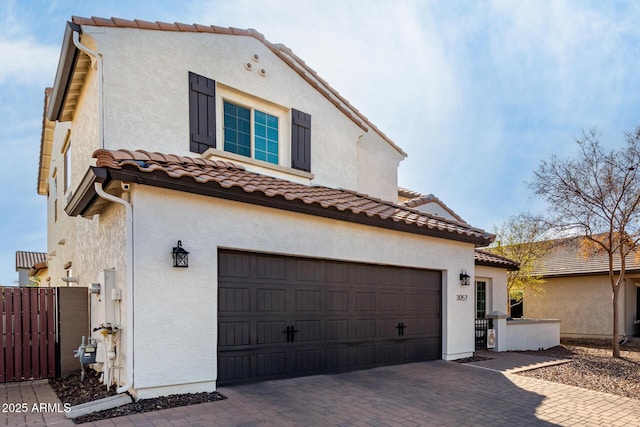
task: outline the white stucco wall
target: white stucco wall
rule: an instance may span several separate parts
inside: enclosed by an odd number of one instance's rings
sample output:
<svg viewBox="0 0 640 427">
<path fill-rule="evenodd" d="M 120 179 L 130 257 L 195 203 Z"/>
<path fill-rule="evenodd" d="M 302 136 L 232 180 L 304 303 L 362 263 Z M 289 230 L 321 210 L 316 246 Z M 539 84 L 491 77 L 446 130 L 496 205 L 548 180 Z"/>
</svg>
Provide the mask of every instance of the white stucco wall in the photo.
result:
<svg viewBox="0 0 640 427">
<path fill-rule="evenodd" d="M 487 284 L 487 304 L 486 311 L 489 313 L 496 311 L 503 313 L 508 313 L 507 284 L 507 269 L 484 266 L 475 266 L 475 281 L 485 281 Z"/>
<path fill-rule="evenodd" d="M 560 345 L 560 328 L 561 322 L 557 320 L 539 320 L 515 319 L 507 322 L 506 332 L 509 351 L 520 351 L 546 349 Z"/>
<path fill-rule="evenodd" d="M 138 149 L 193 156 L 199 156 L 189 151 L 188 71 L 216 80 L 217 83 L 287 109 L 294 108 L 312 115 L 312 154 L 311 161 L 315 184 L 346 188 L 395 202 L 397 195 L 397 167 L 403 156 L 371 129 L 367 132 L 359 127 L 258 40 L 251 37 L 214 34 L 173 32 L 101 27 L 83 27 L 87 39 L 95 40 L 95 49 L 103 56 L 105 141 L 107 149 Z M 243 66 L 247 62 L 255 63 L 254 69 L 250 71 Z M 222 141 L 222 127 L 217 125 L 218 141 Z M 282 126 L 290 126 L 291 119 L 288 115 Z M 256 53 L 260 59 L 256 63 L 250 58 Z M 266 76 L 259 75 L 259 68 L 266 69 Z M 222 119 L 218 113 L 217 121 L 220 125 Z"/>
<path fill-rule="evenodd" d="M 473 325 L 473 298 L 456 302 L 456 294 L 468 293 L 469 287 L 461 287 L 458 275 L 462 268 L 473 271 L 473 245 L 332 220 L 229 201 L 143 186 L 134 186 L 135 248 L 135 387 L 140 396 L 166 393 L 175 387 L 163 388 L 175 384 L 185 384 L 180 390 L 200 390 L 213 389 L 216 380 L 217 306 L 217 254 L 219 247 L 243 250 L 442 270 L 443 274 L 443 359 L 470 356 L 474 350 Z M 178 239 L 189 252 L 189 269 L 176 269 L 172 267 L 170 251 Z"/>
</svg>

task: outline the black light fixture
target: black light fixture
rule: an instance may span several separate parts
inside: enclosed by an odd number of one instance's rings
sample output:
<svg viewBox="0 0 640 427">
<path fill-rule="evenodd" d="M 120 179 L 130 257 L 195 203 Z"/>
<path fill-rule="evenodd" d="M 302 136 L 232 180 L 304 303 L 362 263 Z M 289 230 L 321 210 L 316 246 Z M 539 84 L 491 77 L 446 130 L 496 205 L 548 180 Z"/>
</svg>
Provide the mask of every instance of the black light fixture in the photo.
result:
<svg viewBox="0 0 640 427">
<path fill-rule="evenodd" d="M 181 240 L 178 240 L 176 247 L 173 247 L 172 253 L 173 257 L 173 267 L 180 267 L 184 268 L 188 267 L 188 256 L 189 252 L 185 250 L 182 246 Z"/>
<path fill-rule="evenodd" d="M 460 280 L 462 285 L 470 285 L 470 277 L 467 273 L 465 269 L 463 269 L 460 274 Z"/>
</svg>

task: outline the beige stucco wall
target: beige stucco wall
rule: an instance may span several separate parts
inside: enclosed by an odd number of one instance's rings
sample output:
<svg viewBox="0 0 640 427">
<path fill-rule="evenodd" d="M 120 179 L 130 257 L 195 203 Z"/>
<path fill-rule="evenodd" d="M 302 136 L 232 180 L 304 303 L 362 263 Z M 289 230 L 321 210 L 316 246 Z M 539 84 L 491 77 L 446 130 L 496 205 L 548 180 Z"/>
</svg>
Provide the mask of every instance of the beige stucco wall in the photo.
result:
<svg viewBox="0 0 640 427">
<path fill-rule="evenodd" d="M 312 171 L 315 184 L 346 188 L 391 201 L 397 199 L 397 167 L 403 157 L 377 134 L 370 129 L 365 131 L 359 127 L 258 40 L 251 37 L 196 33 L 187 33 L 99 27 L 82 27 L 87 39 L 95 40 L 95 48 L 103 57 L 105 146 L 111 149 L 139 149 L 184 155 L 197 156 L 189 151 L 188 71 L 216 80 L 220 84 L 289 110 L 294 108 L 312 115 Z M 245 62 L 252 62 L 255 66 L 251 72 L 244 67 Z M 222 141 L 222 128 L 217 125 L 218 141 Z M 288 115 L 283 126 L 290 126 L 291 119 Z M 256 53 L 260 59 L 256 63 L 250 58 Z M 266 69 L 266 76 L 259 75 L 259 68 Z"/>
<path fill-rule="evenodd" d="M 543 292 L 531 295 L 525 295 L 524 304 L 524 318 L 553 318 L 561 320 L 560 332 L 562 336 L 578 336 L 611 337 L 612 333 L 612 292 L 607 276 L 582 276 L 584 277 L 550 278 L 543 284 Z M 624 315 L 621 315 L 620 324 L 622 333 L 624 330 Z M 620 313 L 623 313 L 622 309 L 624 305 L 621 300 Z"/>
<path fill-rule="evenodd" d="M 462 268 L 473 273 L 473 245 L 398 232 L 218 199 L 136 185 L 133 190 L 135 226 L 135 387 L 140 397 L 168 392 L 176 387 L 162 388 L 174 384 L 185 384 L 180 391 L 213 389 L 216 380 L 217 306 L 217 250 L 223 248 L 405 266 L 441 270 L 443 274 L 443 359 L 470 356 L 474 350 L 473 325 L 473 297 L 458 302 L 455 295 L 470 292 L 471 287 L 461 287 L 458 275 Z M 170 251 L 178 239 L 189 252 L 189 269 L 173 269 Z"/>
</svg>

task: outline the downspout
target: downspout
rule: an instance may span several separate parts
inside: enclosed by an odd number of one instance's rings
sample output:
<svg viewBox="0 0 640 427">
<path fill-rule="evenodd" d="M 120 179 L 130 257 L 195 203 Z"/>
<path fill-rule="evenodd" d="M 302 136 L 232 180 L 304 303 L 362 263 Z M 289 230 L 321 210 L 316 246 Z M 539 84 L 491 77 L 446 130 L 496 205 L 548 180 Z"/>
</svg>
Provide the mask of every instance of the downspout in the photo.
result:
<svg viewBox="0 0 640 427">
<path fill-rule="evenodd" d="M 124 206 L 125 211 L 126 255 L 126 296 L 127 324 L 125 328 L 127 338 L 126 342 L 127 354 L 126 360 L 127 376 L 127 380 L 126 384 L 116 389 L 118 393 L 122 393 L 126 392 L 133 386 L 134 376 L 134 359 L 133 355 L 134 339 L 134 297 L 133 293 L 134 275 L 134 267 L 133 224 L 133 209 L 131 204 L 127 201 L 105 192 L 102 187 L 102 183 L 96 182 L 94 185 L 96 192 L 101 198 Z"/>
<path fill-rule="evenodd" d="M 97 70 L 98 88 L 98 128 L 99 135 L 98 148 L 105 149 L 104 138 L 104 114 L 103 91 L 103 76 L 102 55 L 90 49 L 79 41 L 79 31 L 73 31 L 73 42 L 76 47 L 90 57 L 91 61 L 91 67 Z"/>
</svg>

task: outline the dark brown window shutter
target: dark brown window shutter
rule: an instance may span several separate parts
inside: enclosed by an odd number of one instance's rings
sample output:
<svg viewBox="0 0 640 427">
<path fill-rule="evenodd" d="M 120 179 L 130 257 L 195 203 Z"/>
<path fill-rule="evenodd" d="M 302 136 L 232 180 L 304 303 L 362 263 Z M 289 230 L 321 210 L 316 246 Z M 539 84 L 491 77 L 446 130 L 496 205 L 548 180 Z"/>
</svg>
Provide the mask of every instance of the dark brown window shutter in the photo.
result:
<svg viewBox="0 0 640 427">
<path fill-rule="evenodd" d="M 191 72 L 189 72 L 189 104 L 190 126 L 190 152 L 202 153 L 208 149 L 216 147 L 215 117 L 215 81 Z"/>
<path fill-rule="evenodd" d="M 309 114 L 293 109 L 292 108 L 291 149 L 292 156 L 291 161 L 291 166 L 292 168 L 308 172 L 311 172 L 311 117 Z"/>
</svg>

